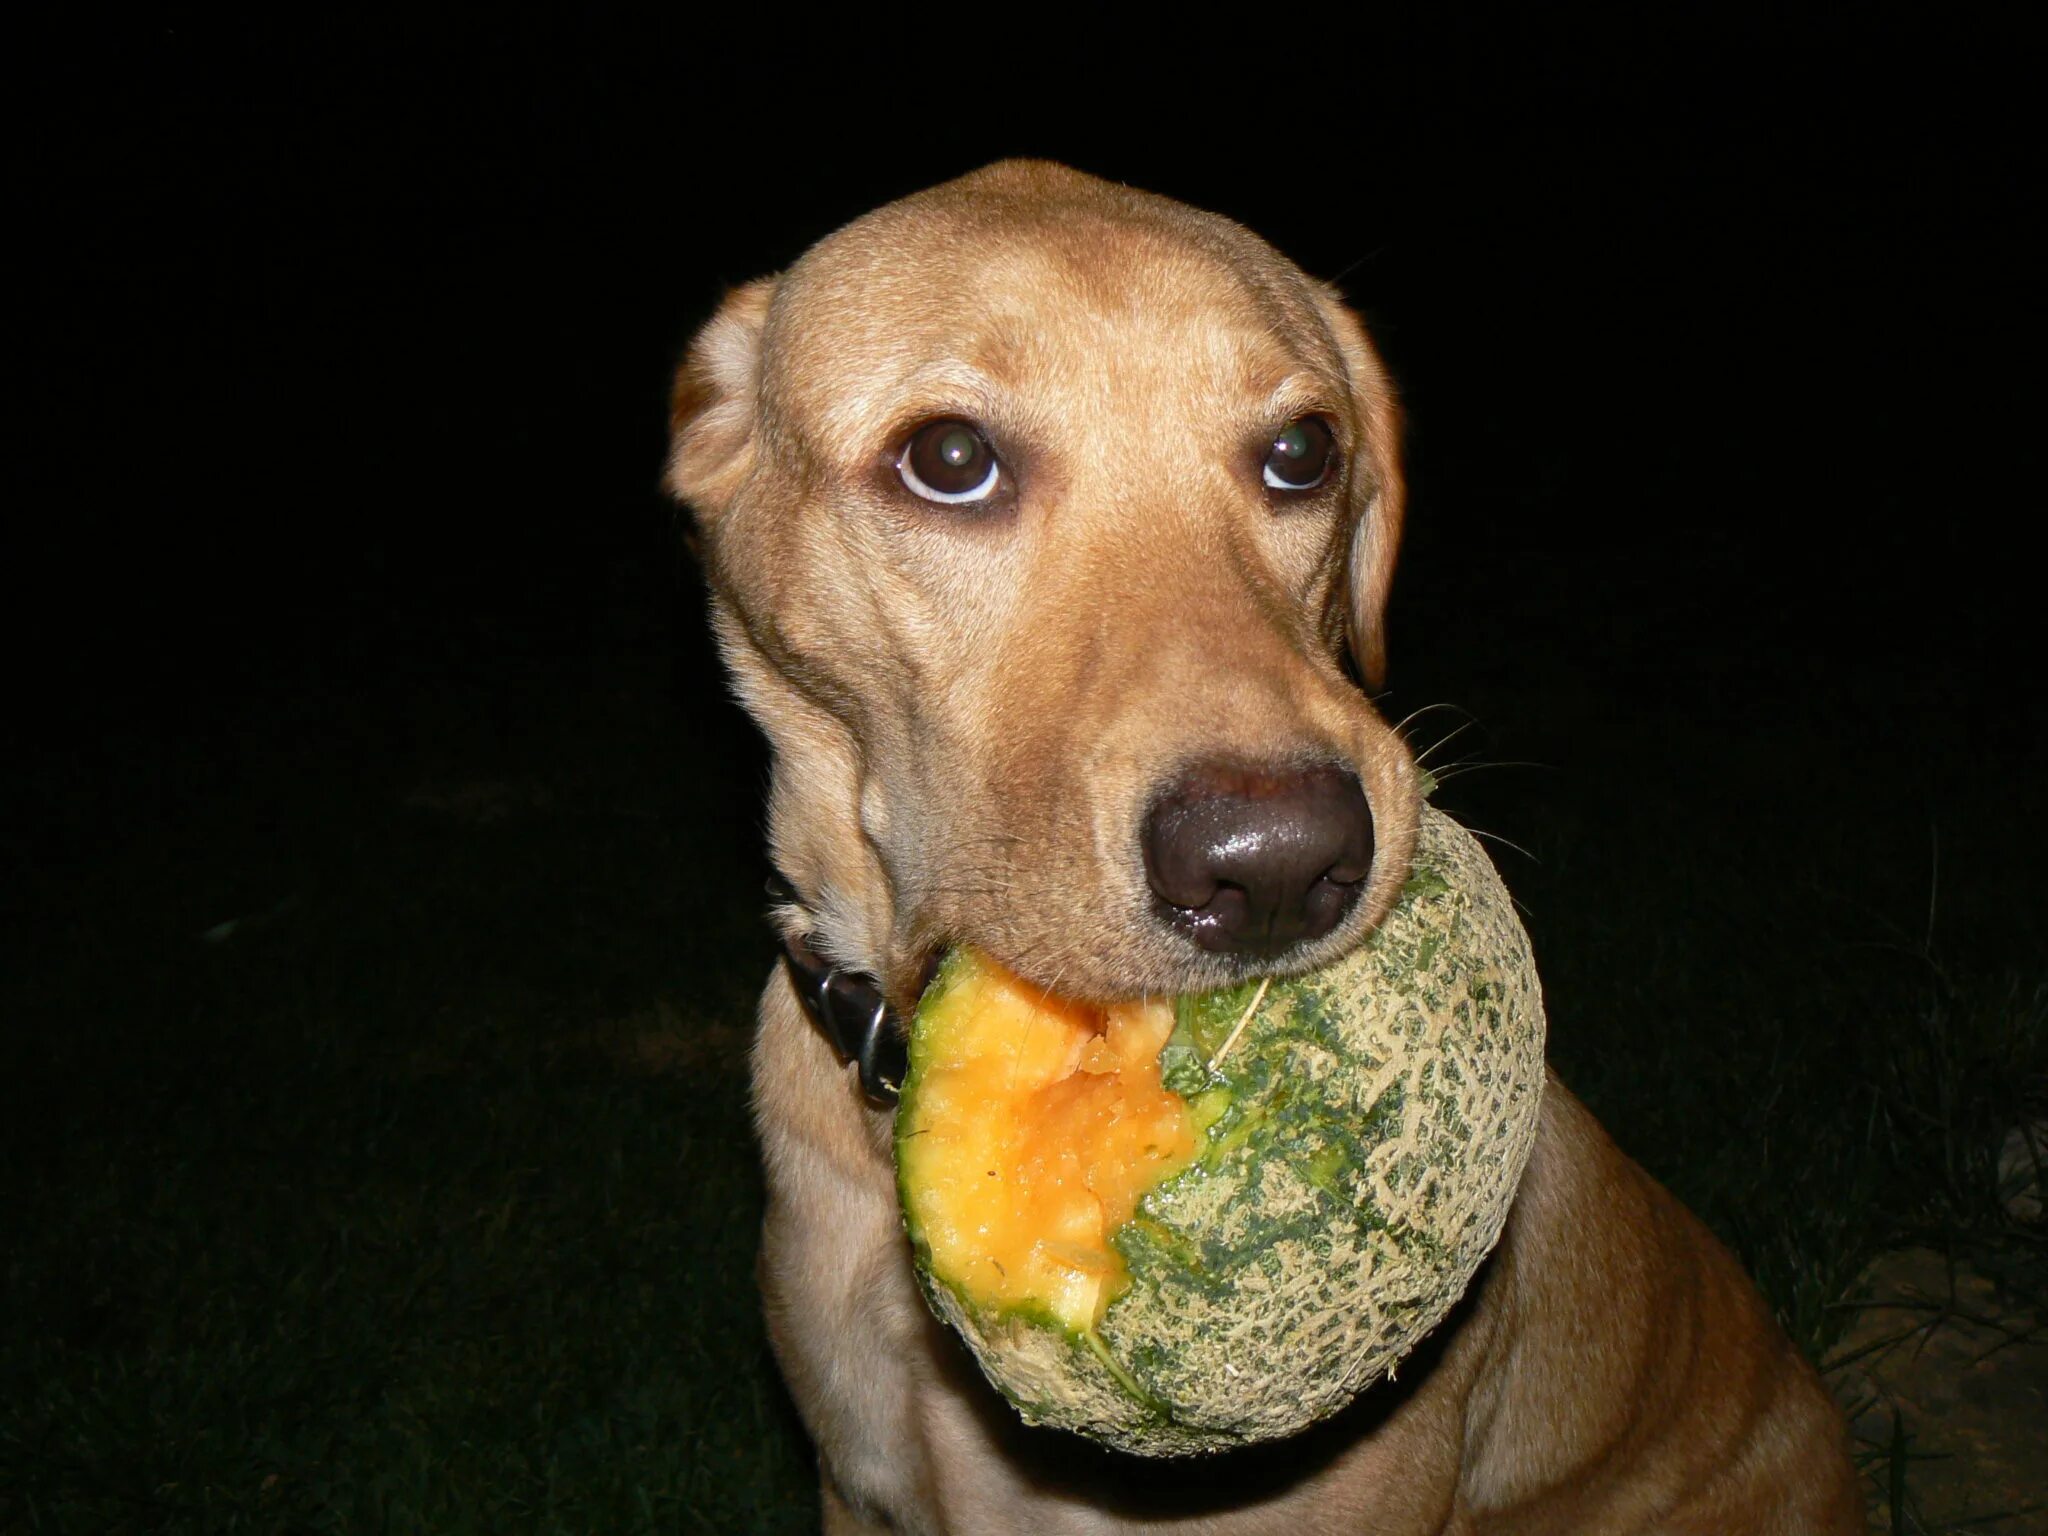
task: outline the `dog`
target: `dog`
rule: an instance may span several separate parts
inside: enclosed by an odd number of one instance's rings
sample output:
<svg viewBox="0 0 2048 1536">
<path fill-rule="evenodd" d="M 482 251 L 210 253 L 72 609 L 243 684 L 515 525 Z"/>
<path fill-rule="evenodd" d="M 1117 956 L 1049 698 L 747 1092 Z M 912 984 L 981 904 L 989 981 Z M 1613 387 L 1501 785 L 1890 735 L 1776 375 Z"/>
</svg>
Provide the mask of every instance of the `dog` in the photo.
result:
<svg viewBox="0 0 2048 1536">
<path fill-rule="evenodd" d="M 1367 697 L 1385 669 L 1384 613 L 1403 513 L 1398 405 L 1364 328 L 1334 293 L 1233 222 L 1050 163 L 1010 160 L 883 207 L 827 237 L 782 274 L 735 290 L 691 343 L 676 380 L 667 486 L 693 512 L 722 658 L 773 750 L 768 833 L 787 896 L 774 910 L 789 957 L 763 993 L 751 1075 L 769 1195 L 759 1270 L 774 1350 L 818 1453 L 827 1533 L 1161 1532 L 1503 1536 L 1857 1532 L 1865 1528 L 1841 1416 L 1730 1254 L 1551 1079 L 1533 1152 L 1499 1246 L 1454 1312 L 1388 1381 L 1303 1436 L 1194 1463 L 1127 1458 L 1019 1421 L 921 1301 L 899 1213 L 891 1152 L 889 1014 L 908 1016 L 937 953 L 969 940 L 1049 991 L 1091 1001 L 1178 994 L 1320 966 L 1360 942 L 1397 898 L 1417 835 L 1419 770 Z"/>
</svg>

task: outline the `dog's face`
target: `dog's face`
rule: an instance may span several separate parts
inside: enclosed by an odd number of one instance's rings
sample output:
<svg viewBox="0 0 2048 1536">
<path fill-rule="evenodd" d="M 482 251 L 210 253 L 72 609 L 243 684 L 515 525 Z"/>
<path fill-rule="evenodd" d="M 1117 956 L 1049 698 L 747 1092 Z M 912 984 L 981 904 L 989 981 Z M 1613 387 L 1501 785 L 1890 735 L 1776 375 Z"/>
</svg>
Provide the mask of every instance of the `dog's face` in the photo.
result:
<svg viewBox="0 0 2048 1536">
<path fill-rule="evenodd" d="M 695 341 L 677 384 L 670 487 L 696 511 L 723 654 L 775 753 L 770 822 L 774 856 L 815 912 L 814 944 L 843 965 L 875 972 L 901 1007 L 938 947 L 969 940 L 1053 991 L 1098 1000 L 1184 992 L 1252 973 L 1303 970 L 1349 947 L 1389 906 L 1406 874 L 1418 809 L 1408 752 L 1343 670 L 1344 651 L 1375 682 L 1382 666 L 1381 617 L 1402 510 L 1394 409 L 1385 377 L 1354 317 L 1271 248 L 1227 221 L 1047 164 L 1007 162 L 884 208 L 831 235 L 783 275 L 737 291 Z"/>
</svg>

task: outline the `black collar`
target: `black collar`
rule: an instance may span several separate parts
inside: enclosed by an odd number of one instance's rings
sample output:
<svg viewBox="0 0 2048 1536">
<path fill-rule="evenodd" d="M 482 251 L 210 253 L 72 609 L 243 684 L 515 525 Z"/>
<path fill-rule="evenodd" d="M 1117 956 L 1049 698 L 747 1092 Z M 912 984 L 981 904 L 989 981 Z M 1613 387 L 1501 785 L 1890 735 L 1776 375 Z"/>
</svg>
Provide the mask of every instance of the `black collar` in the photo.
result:
<svg viewBox="0 0 2048 1536">
<path fill-rule="evenodd" d="M 894 1106 L 907 1068 L 907 1039 L 905 1030 L 883 998 L 878 980 L 866 973 L 840 971 L 819 955 L 803 937 L 783 939 L 782 958 L 794 991 L 809 1018 L 843 1061 L 856 1062 L 863 1092 L 876 1106 Z M 797 903 L 794 888 L 777 874 L 768 881 L 768 895 L 780 903 Z"/>
</svg>

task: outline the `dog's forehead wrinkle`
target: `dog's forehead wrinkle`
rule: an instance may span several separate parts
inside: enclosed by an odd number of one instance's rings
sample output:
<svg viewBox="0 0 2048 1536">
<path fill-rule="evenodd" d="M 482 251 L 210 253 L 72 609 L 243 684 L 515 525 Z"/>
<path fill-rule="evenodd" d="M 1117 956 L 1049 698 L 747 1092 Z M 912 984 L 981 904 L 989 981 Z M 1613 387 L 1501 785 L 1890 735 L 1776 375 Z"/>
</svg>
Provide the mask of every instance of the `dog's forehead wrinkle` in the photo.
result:
<svg viewBox="0 0 2048 1536">
<path fill-rule="evenodd" d="M 902 397 L 954 390 L 967 402 L 986 402 L 999 388 L 1012 397 L 1033 390 L 1093 391 L 1103 405 L 1166 385 L 1169 397 L 1203 384 L 1221 394 L 1271 389 L 1272 376 L 1305 369 L 1343 384 L 1343 360 L 1317 309 L 1311 284 L 1253 237 L 1217 220 L 1228 236 L 1185 214 L 1094 209 L 1051 219 L 1038 207 L 1027 217 L 983 209 L 963 222 L 957 210 L 851 227 L 808 253 L 781 286 L 770 321 L 771 367 L 762 392 L 768 407 L 807 400 L 835 425 L 855 435 L 876 425 Z"/>
<path fill-rule="evenodd" d="M 1333 392 L 1327 381 L 1297 371 L 1285 375 L 1292 383 L 1275 387 L 1262 382 L 1297 360 L 1272 351 L 1267 339 L 1171 314 L 1113 319 L 1072 314 L 1058 331 L 993 349 L 974 336 L 937 338 L 925 356 L 894 345 L 859 371 L 837 369 L 813 384 L 789 378 L 779 382 L 783 400 L 804 405 L 813 430 L 790 441 L 836 461 L 858 462 L 893 445 L 891 435 L 920 420 L 956 415 L 1054 448 L 1065 440 L 1130 427 L 1185 437 L 1206 427 L 1225 429 L 1294 401 L 1321 407 Z"/>
</svg>

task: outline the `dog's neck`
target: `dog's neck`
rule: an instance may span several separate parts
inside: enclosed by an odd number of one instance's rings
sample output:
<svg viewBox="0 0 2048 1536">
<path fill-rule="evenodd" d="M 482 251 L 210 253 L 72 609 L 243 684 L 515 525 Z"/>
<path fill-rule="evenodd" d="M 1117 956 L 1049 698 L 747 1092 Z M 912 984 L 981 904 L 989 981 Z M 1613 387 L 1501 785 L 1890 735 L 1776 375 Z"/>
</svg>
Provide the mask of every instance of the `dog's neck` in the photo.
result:
<svg viewBox="0 0 2048 1536">
<path fill-rule="evenodd" d="M 791 986 L 810 1021 L 834 1048 L 842 1061 L 857 1064 L 862 1091 L 872 1104 L 883 1107 L 895 1105 L 907 1067 L 907 1032 L 885 1001 L 879 980 L 867 973 L 839 970 L 817 952 L 794 924 L 781 925 L 783 961 Z M 791 884 L 778 875 L 769 881 L 769 894 L 781 905 L 804 910 Z"/>
</svg>

